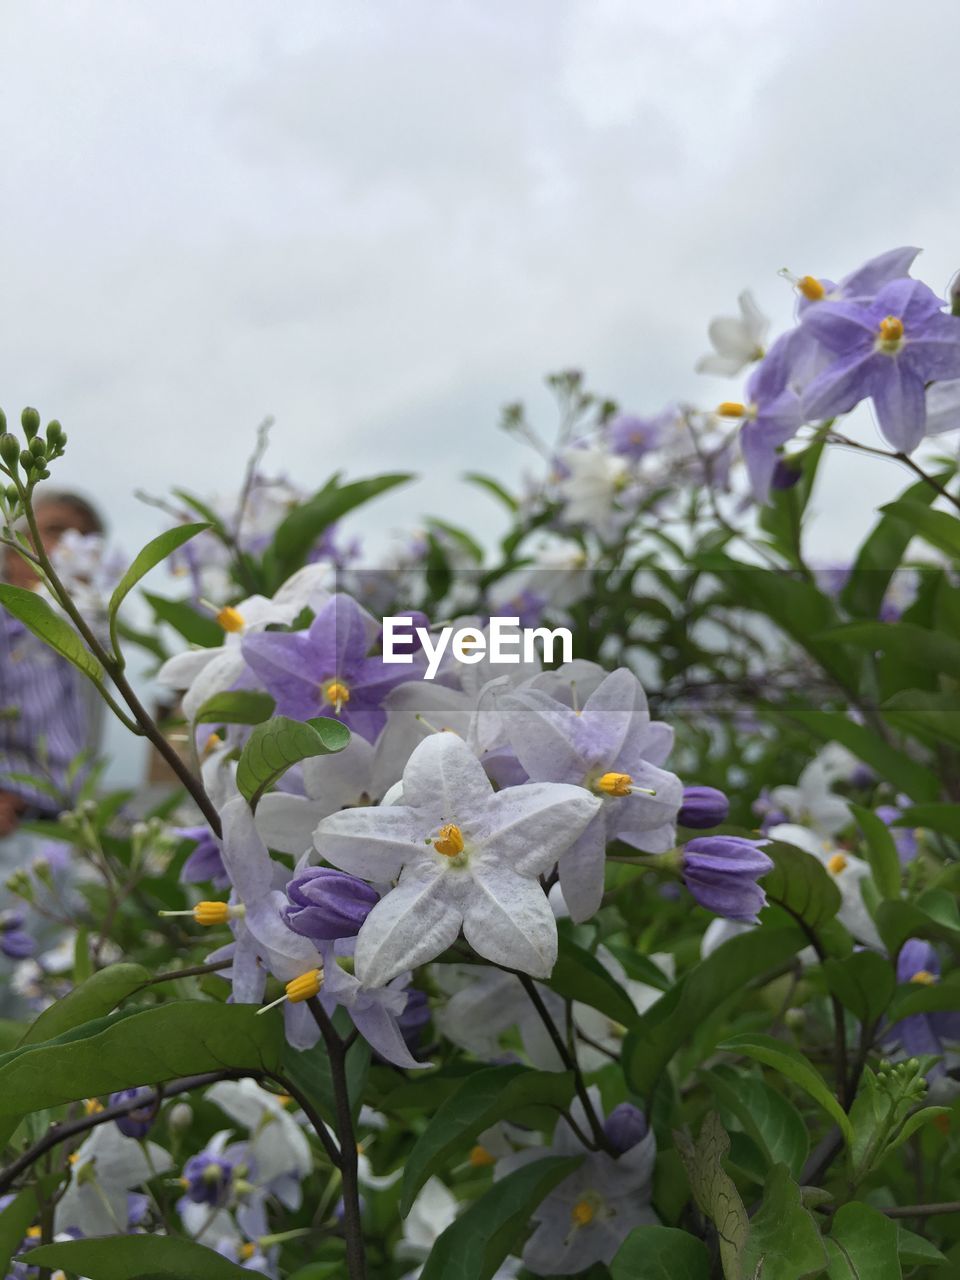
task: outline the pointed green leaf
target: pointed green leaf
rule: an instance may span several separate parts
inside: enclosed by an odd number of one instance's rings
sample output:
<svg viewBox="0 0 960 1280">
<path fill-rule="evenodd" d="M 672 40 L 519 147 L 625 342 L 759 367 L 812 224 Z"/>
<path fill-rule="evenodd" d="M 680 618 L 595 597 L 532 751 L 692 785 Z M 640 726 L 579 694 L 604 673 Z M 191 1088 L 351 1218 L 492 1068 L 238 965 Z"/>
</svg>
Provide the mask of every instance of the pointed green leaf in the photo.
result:
<svg viewBox="0 0 960 1280">
<path fill-rule="evenodd" d="M 826 1260 L 826 1252 L 817 1223 L 808 1209 L 803 1206 L 800 1189 L 784 1165 L 780 1164 L 772 1171 L 765 1185 L 762 1205 L 751 1221 L 749 1234 L 742 1256 L 744 1277 L 760 1276 L 764 1280 L 797 1280 L 820 1275 Z"/>
<path fill-rule="evenodd" d="M 826 1241 L 829 1257 L 827 1273 L 829 1280 L 901 1280 L 902 1274 L 898 1254 L 898 1229 L 896 1223 L 868 1205 L 858 1202 L 852 1202 L 842 1206 L 834 1217 L 830 1234 Z"/>
<path fill-rule="evenodd" d="M 882 512 L 901 522 L 919 536 L 951 557 L 960 558 L 960 521 L 950 513 L 928 507 L 919 502 L 901 499 L 880 508 Z"/>
<path fill-rule="evenodd" d="M 841 905 L 841 895 L 833 879 L 817 858 L 805 851 L 781 841 L 769 841 L 762 850 L 774 861 L 774 869 L 763 878 L 762 885 L 769 900 L 782 906 L 812 929 L 817 928 L 835 916 Z"/>
<path fill-rule="evenodd" d="M 634 1025 L 638 1016 L 632 1001 L 620 985 L 596 958 L 565 935 L 561 933 L 557 963 L 546 985 L 565 998 L 580 1002 L 598 1010 L 614 1021 L 626 1027 Z"/>
<path fill-rule="evenodd" d="M 842 959 L 828 958 L 824 965 L 824 972 L 830 992 L 863 1023 L 873 1023 L 884 1013 L 893 997 L 896 986 L 896 974 L 890 961 L 874 951 L 858 951 Z"/>
<path fill-rule="evenodd" d="M 301 564 L 305 556 L 327 528 L 355 508 L 392 488 L 410 481 L 413 477 L 411 473 L 391 473 L 341 485 L 336 478 L 307 501 L 299 504 L 287 515 L 276 531 L 271 549 L 276 560 L 282 580 Z"/>
<path fill-rule="evenodd" d="M 837 741 L 847 748 L 884 778 L 917 802 L 931 802 L 940 799 L 940 781 L 934 773 L 907 755 L 890 746 L 869 727 L 855 723 L 844 714 L 790 707 L 790 718 L 806 726 L 824 742 Z"/>
<path fill-rule="evenodd" d="M 709 1112 L 704 1120 L 696 1144 L 684 1133 L 674 1132 L 675 1145 L 686 1170 L 694 1200 L 702 1213 L 714 1223 L 718 1234 L 720 1254 L 725 1280 L 742 1280 L 741 1260 L 749 1232 L 749 1222 L 745 1208 L 735 1184 L 722 1166 L 730 1147 L 730 1140 L 716 1112 Z"/>
<path fill-rule="evenodd" d="M 743 1130 L 754 1142 L 769 1169 L 784 1163 L 794 1176 L 799 1176 L 809 1151 L 809 1141 L 807 1125 L 797 1109 L 783 1094 L 754 1076 L 747 1076 L 723 1063 L 701 1074 L 718 1104 L 735 1117 Z"/>
<path fill-rule="evenodd" d="M 103 681 L 104 671 L 100 662 L 88 649 L 70 622 L 58 613 L 35 591 L 6 584 L 0 584 L 0 604 L 11 614 L 20 620 L 31 632 L 98 685 Z"/>
<path fill-rule="evenodd" d="M 203 703 L 193 720 L 194 725 L 207 724 L 232 724 L 257 725 L 270 718 L 275 708 L 275 702 L 271 695 L 262 691 L 252 690 L 231 690 L 216 693 Z"/>
<path fill-rule="evenodd" d="M 147 573 L 167 558 L 170 554 L 199 533 L 211 527 L 206 523 L 183 524 L 167 530 L 153 539 L 142 548 L 126 571 L 112 594 L 108 612 L 111 619 L 115 616 L 123 601 L 128 594 Z"/>
<path fill-rule="evenodd" d="M 872 811 L 858 805 L 851 805 L 851 809 L 864 836 L 867 847 L 867 859 L 870 865 L 874 882 L 882 897 L 888 899 L 899 899 L 901 895 L 902 872 L 898 853 L 892 833 L 886 823 Z"/>
<path fill-rule="evenodd" d="M 238 763 L 236 779 L 238 790 L 254 809 L 262 794 L 292 766 L 304 759 L 334 753 L 344 749 L 350 738 L 350 731 L 341 722 L 325 716 L 307 721 L 300 721 L 281 716 L 277 716 L 256 727 L 244 747 Z"/>
<path fill-rule="evenodd" d="M 632 1231 L 608 1267 L 613 1280 L 710 1280 L 709 1254 L 703 1242 L 686 1231 L 662 1226 L 643 1226 Z"/>
<path fill-rule="evenodd" d="M 250 1271 L 231 1262 L 213 1250 L 185 1239 L 151 1233 L 84 1239 L 41 1246 L 29 1253 L 29 1265 L 53 1270 L 58 1269 L 93 1280 L 249 1280 Z"/>
<path fill-rule="evenodd" d="M 224 633 L 213 617 L 198 610 L 188 601 L 172 600 L 144 591 L 143 595 L 153 611 L 157 620 L 166 623 L 182 636 L 188 643 L 207 648 L 216 648 L 222 646 L 224 639 Z"/>
</svg>

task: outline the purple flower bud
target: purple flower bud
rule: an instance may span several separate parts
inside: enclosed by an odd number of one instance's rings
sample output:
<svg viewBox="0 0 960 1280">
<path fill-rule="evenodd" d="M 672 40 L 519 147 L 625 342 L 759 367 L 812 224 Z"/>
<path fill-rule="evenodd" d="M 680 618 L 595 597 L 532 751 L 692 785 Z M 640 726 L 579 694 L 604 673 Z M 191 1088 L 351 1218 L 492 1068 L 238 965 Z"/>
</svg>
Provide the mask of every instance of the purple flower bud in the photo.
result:
<svg viewBox="0 0 960 1280">
<path fill-rule="evenodd" d="M 691 829 L 706 829 L 714 827 L 725 821 L 729 813 L 729 801 L 722 791 L 708 786 L 697 785 L 684 788 L 682 801 L 677 820 L 679 825 Z"/>
<path fill-rule="evenodd" d="M 196 827 L 176 828 L 177 834 L 183 838 L 195 841 L 196 846 L 184 863 L 180 873 L 181 882 L 190 884 L 211 882 L 217 887 L 226 887 L 230 881 L 223 862 L 219 844 L 208 826 L 201 825 Z"/>
<path fill-rule="evenodd" d="M 888 826 L 899 856 L 899 860 L 902 866 L 908 865 L 918 856 L 918 846 L 915 829 L 892 826 L 901 815 L 902 811 L 894 806 L 883 805 L 876 808 L 875 813 Z"/>
<path fill-rule="evenodd" d="M 427 994 L 416 988 L 409 988 L 407 1002 L 397 1021 L 398 1028 L 405 1042 L 412 1052 L 419 1046 L 423 1029 L 429 1024 L 431 1015 Z"/>
<path fill-rule="evenodd" d="M 135 1108 L 116 1119 L 116 1124 L 121 1133 L 128 1137 L 139 1139 L 144 1138 L 150 1130 L 158 1110 L 158 1100 L 154 1090 L 146 1086 L 135 1087 L 112 1093 L 109 1099 L 110 1106 L 131 1102 L 142 1098 L 144 1105 Z"/>
<path fill-rule="evenodd" d="M 622 1102 L 611 1111 L 604 1124 L 604 1132 L 611 1145 L 621 1154 L 629 1150 L 646 1137 L 648 1130 L 647 1119 L 641 1110 L 629 1102 Z"/>
<path fill-rule="evenodd" d="M 802 469 L 795 464 L 783 458 L 778 458 L 775 464 L 770 486 L 776 490 L 787 490 L 795 486 L 802 477 Z"/>
<path fill-rule="evenodd" d="M 697 838 L 687 843 L 683 850 L 682 874 L 685 884 L 700 905 L 718 915 L 741 922 L 756 922 L 758 912 L 766 903 L 766 895 L 756 882 L 773 868 L 772 860 L 760 850 L 762 842 L 734 836 L 721 835 Z"/>
<path fill-rule="evenodd" d="M 0 952 L 12 959 L 22 959 L 33 954 L 36 948 L 36 942 L 23 927 L 25 916 L 21 911 L 11 910 L 0 913 Z"/>
<path fill-rule="evenodd" d="M 186 1197 L 194 1203 L 223 1206 L 229 1198 L 233 1175 L 234 1166 L 233 1162 L 220 1155 L 207 1151 L 202 1151 L 187 1160 L 183 1172 L 183 1180 Z"/>
<path fill-rule="evenodd" d="M 316 942 L 329 941 L 356 936 L 368 914 L 380 899 L 376 890 L 361 880 L 348 874 L 328 868 L 308 867 L 294 876 L 287 886 L 288 905 L 283 908 L 283 918 L 291 930 Z"/>
</svg>

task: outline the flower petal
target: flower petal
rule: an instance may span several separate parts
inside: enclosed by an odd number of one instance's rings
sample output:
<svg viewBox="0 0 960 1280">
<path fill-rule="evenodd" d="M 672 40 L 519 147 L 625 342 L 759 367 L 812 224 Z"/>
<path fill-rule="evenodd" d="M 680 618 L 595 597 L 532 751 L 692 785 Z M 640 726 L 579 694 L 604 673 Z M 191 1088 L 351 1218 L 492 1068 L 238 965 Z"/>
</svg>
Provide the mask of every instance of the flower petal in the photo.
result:
<svg viewBox="0 0 960 1280">
<path fill-rule="evenodd" d="M 499 964 L 541 978 L 549 977 L 556 961 L 558 944 L 555 918 L 540 884 L 506 868 L 484 865 L 476 868 L 473 877 L 475 888 L 465 903 L 463 917 L 464 936 L 478 954 Z"/>
<path fill-rule="evenodd" d="M 355 959 L 357 977 L 366 988 L 383 986 L 399 973 L 435 958 L 454 943 L 459 933 L 462 920 L 462 912 L 450 898 L 446 869 L 435 862 L 406 868 L 396 886 L 371 911 L 358 934 Z"/>
</svg>

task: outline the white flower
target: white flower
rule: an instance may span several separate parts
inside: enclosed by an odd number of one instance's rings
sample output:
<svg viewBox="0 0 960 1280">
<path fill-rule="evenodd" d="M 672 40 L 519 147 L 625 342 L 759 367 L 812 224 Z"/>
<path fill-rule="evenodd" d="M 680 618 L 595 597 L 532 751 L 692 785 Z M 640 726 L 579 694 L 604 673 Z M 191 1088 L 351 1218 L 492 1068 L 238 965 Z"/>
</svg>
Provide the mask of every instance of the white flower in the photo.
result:
<svg viewBox="0 0 960 1280">
<path fill-rule="evenodd" d="M 841 894 L 842 901 L 837 917 L 858 942 L 881 951 L 885 949 L 862 896 L 862 883 L 872 875 L 868 863 L 820 838 L 807 828 L 791 824 L 779 824 L 768 831 L 770 838 L 796 846 L 817 858 L 830 874 Z"/>
<path fill-rule="evenodd" d="M 852 756 L 841 747 L 837 752 L 829 749 L 837 744 L 830 744 L 802 772 L 796 786 L 777 786 L 770 791 L 770 798 L 774 805 L 796 822 L 803 822 L 819 835 L 826 837 L 833 836 L 850 823 L 851 816 L 848 802 L 831 791 L 832 783 L 850 773 L 850 767 L 856 763 Z"/>
<path fill-rule="evenodd" d="M 551 869 L 599 809 L 600 800 L 579 786 L 551 783 L 510 787 L 495 793 L 481 765 L 464 742 L 452 734 L 438 733 L 423 741 L 412 754 L 403 774 L 403 804 L 377 808 L 344 810 L 321 821 L 314 838 L 317 851 L 330 863 L 376 884 L 398 880 L 366 918 L 357 938 L 356 974 L 365 986 L 382 986 L 400 972 L 433 959 L 454 943 L 462 926 L 467 942 L 483 957 L 541 978 L 550 975 L 557 956 L 556 922 L 537 876 Z"/>
<path fill-rule="evenodd" d="M 629 477 L 628 463 L 624 458 L 597 445 L 590 445 L 586 447 L 565 449 L 560 455 L 560 460 L 568 474 L 558 482 L 558 491 L 565 503 L 563 515 L 565 521 L 571 524 L 585 523 L 593 528 L 603 537 L 614 536 L 625 517 L 615 506 L 615 500 L 625 487 Z"/>
<path fill-rule="evenodd" d="M 746 290 L 739 295 L 740 317 L 716 317 L 709 323 L 708 334 L 715 352 L 702 357 L 695 366 L 697 372 L 730 376 L 739 373 L 749 364 L 762 358 L 764 351 L 764 342 L 769 326 L 769 320 L 759 309 L 750 291 Z"/>
<path fill-rule="evenodd" d="M 155 1175 L 164 1173 L 172 1167 L 171 1157 L 165 1149 L 152 1142 L 140 1142 L 122 1135 L 113 1123 L 96 1127 L 76 1151 L 72 1164 L 71 1180 L 55 1210 L 56 1231 L 78 1230 L 85 1236 L 126 1234 L 128 1221 L 127 1193 L 142 1185 Z"/>
<path fill-rule="evenodd" d="M 300 1182 L 312 1172 L 313 1163 L 309 1144 L 300 1126 L 277 1095 L 269 1092 L 250 1079 L 237 1081 L 221 1081 L 208 1088 L 206 1096 L 233 1120 L 249 1131 L 251 1151 L 259 1183 L 270 1184 L 272 1192 L 291 1210 L 299 1209 L 301 1201 Z"/>
</svg>

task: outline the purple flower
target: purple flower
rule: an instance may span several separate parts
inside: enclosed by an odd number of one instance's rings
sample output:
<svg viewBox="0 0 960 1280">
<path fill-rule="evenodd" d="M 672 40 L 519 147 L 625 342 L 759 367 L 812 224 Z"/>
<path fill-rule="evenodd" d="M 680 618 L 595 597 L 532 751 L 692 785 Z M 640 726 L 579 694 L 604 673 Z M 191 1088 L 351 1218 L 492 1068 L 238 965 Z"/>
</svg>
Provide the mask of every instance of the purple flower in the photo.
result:
<svg viewBox="0 0 960 1280">
<path fill-rule="evenodd" d="M 661 442 L 667 422 L 676 422 L 676 411 L 668 411 L 653 418 L 644 418 L 631 415 L 619 414 L 610 421 L 606 429 L 611 448 L 618 454 L 634 459 L 639 459 L 652 450 Z"/>
<path fill-rule="evenodd" d="M 307 867 L 292 878 L 286 889 L 289 904 L 281 910 L 285 923 L 295 932 L 316 942 L 329 941 L 356 936 L 368 914 L 379 900 L 379 894 L 372 886 L 347 873 L 323 867 Z"/>
<path fill-rule="evenodd" d="M 837 283 L 828 279 L 805 276 L 796 282 L 800 298 L 797 310 L 802 314 L 812 305 L 822 301 L 867 301 L 875 296 L 880 289 L 890 281 L 908 276 L 911 267 L 920 250 L 914 247 L 903 247 L 887 251 L 871 259 Z"/>
<path fill-rule="evenodd" d="M 928 1054 L 943 1055 L 945 1041 L 954 1042 L 960 1040 L 960 1012 L 937 1012 L 912 1014 L 899 1021 L 891 1030 L 891 1037 L 898 1039 L 907 1057 L 916 1057 Z M 900 952 L 897 965 L 897 978 L 899 983 L 914 983 L 920 985 L 934 985 L 940 978 L 940 961 L 932 945 L 924 940 L 914 938 L 907 941 Z M 944 1073 L 943 1063 L 938 1063 L 930 1073 L 931 1077 Z"/>
<path fill-rule="evenodd" d="M 146 1086 L 142 1086 L 111 1093 L 108 1105 L 113 1106 L 143 1098 L 143 1104 L 116 1119 L 117 1128 L 127 1137 L 138 1139 L 144 1138 L 150 1130 L 157 1113 L 159 1102 L 154 1090 Z"/>
<path fill-rule="evenodd" d="M 604 1133 L 611 1144 L 619 1154 L 624 1154 L 647 1136 L 648 1126 L 644 1113 L 632 1103 L 622 1102 L 611 1111 L 604 1124 Z"/>
<path fill-rule="evenodd" d="M 802 423 L 799 397 L 792 382 L 792 351 L 797 341 L 791 333 L 778 340 L 750 377 L 746 389 L 747 403 L 723 402 L 717 412 L 721 417 L 740 418 L 742 422 L 739 439 L 754 495 L 758 502 L 767 502 L 781 446 L 794 436 Z"/>
<path fill-rule="evenodd" d="M 14 910 L 0 913 L 0 951 L 9 958 L 17 960 L 32 955 L 36 948 L 35 940 L 23 927 L 25 917 L 22 912 Z"/>
<path fill-rule="evenodd" d="M 893 826 L 903 811 L 895 806 L 883 805 L 875 808 L 875 813 L 890 829 L 899 857 L 901 865 L 905 866 L 916 859 L 918 851 L 918 845 L 915 829 Z"/>
<path fill-rule="evenodd" d="M 741 922 L 756 922 L 758 912 L 766 903 L 766 895 L 756 882 L 773 868 L 773 861 L 761 851 L 762 842 L 734 836 L 722 835 L 696 838 L 684 845 L 682 868 L 684 883 L 699 904 L 717 915 Z"/>
<path fill-rule="evenodd" d="M 320 610 L 307 632 L 260 632 L 244 636 L 242 644 L 244 658 L 275 700 L 277 714 L 304 720 L 319 716 L 335 717 L 369 741 L 375 741 L 387 718 L 380 705 L 391 688 L 418 675 L 417 666 L 385 664 L 380 656 L 366 656 L 378 629 L 375 620 L 350 597 L 337 593 Z"/>
<path fill-rule="evenodd" d="M 943 303 L 926 285 L 910 279 L 898 279 L 884 285 L 871 302 L 840 301 L 808 309 L 802 323 L 835 358 L 809 385 L 803 395 L 803 412 L 807 419 L 825 419 L 850 410 L 863 399 L 872 398 L 882 435 L 899 451 L 910 452 L 921 442 L 926 428 L 926 383 L 960 377 L 960 319 L 943 313 Z"/>
<path fill-rule="evenodd" d="M 208 1151 L 202 1151 L 188 1159 L 184 1167 L 182 1181 L 184 1185 L 186 1198 L 195 1203 L 212 1206 L 224 1206 L 229 1200 L 234 1172 L 234 1162 L 221 1154 Z"/>
<path fill-rule="evenodd" d="M 729 801 L 723 792 L 710 786 L 695 785 L 684 788 L 682 802 L 677 820 L 679 825 L 691 829 L 706 829 L 714 827 L 725 821 L 729 813 Z"/>
<path fill-rule="evenodd" d="M 230 882 L 223 862 L 219 843 L 207 825 L 200 826 L 176 828 L 176 833 L 183 839 L 195 841 L 196 846 L 184 863 L 179 876 L 181 883 L 212 883 L 219 888 L 225 888 Z"/>
</svg>

